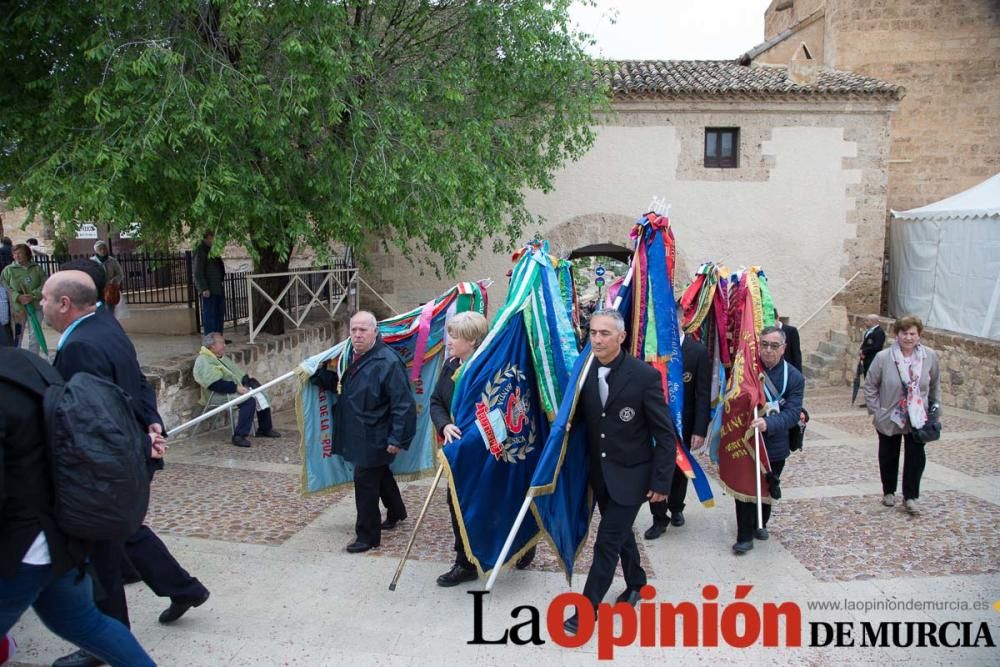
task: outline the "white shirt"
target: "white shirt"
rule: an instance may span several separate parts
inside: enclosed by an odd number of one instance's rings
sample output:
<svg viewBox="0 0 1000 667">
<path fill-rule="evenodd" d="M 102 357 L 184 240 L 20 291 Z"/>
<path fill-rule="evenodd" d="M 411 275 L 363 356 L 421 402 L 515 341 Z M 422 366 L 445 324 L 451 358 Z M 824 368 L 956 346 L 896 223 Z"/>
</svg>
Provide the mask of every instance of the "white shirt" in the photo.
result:
<svg viewBox="0 0 1000 667">
<path fill-rule="evenodd" d="M 45 536 L 43 531 L 39 531 L 35 539 L 23 558 L 21 563 L 32 565 L 47 565 L 51 563 L 51 557 Z"/>
</svg>

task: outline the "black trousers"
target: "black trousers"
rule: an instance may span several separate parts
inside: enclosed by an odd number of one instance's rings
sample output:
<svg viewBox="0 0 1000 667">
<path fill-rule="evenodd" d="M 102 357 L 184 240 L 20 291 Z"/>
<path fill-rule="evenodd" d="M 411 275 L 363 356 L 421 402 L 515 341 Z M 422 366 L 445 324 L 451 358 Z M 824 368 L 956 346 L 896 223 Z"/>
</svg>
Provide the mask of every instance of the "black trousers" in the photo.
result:
<svg viewBox="0 0 1000 667">
<path fill-rule="evenodd" d="M 97 542 L 91 559 L 97 578 L 104 595 L 96 600 L 98 608 L 107 615 L 114 617 L 125 625 L 130 626 L 121 567 L 123 555 L 127 557 L 146 583 L 156 595 L 182 601 L 202 598 L 208 591 L 198 580 L 190 575 L 175 559 L 164 544 L 148 526 L 144 525 L 125 541 Z"/>
<path fill-rule="evenodd" d="M 889 435 L 878 433 L 879 443 L 879 449 L 878 454 L 881 479 L 884 494 L 895 494 L 897 487 L 901 441 L 905 443 L 902 479 L 902 488 L 904 499 L 908 500 L 919 498 L 920 481 L 926 465 L 926 457 L 924 444 L 916 442 L 913 438 L 912 433 Z"/>
<path fill-rule="evenodd" d="M 754 537 L 754 532 L 757 526 L 756 502 L 745 502 L 735 499 L 737 523 L 737 542 L 744 542 L 752 541 Z M 785 460 L 771 462 L 771 471 L 779 480 L 786 462 Z M 762 511 L 763 524 L 766 529 L 771 513 L 771 505 L 763 502 Z"/>
<path fill-rule="evenodd" d="M 669 524 L 668 509 L 671 514 L 683 511 L 688 487 L 688 478 L 680 468 L 675 466 L 670 490 L 667 499 L 663 501 L 649 503 L 650 510 L 655 524 L 665 526 Z"/>
<path fill-rule="evenodd" d="M 633 524 L 640 509 L 644 503 L 633 505 L 623 505 L 613 501 L 602 482 L 601 489 L 595 491 L 601 516 L 594 547 L 593 560 L 582 594 L 589 599 L 595 608 L 603 599 L 613 581 L 618 561 L 621 561 L 627 587 L 631 589 L 638 589 L 647 583 L 646 574 L 640 563 L 640 557 L 633 531 Z"/>
<path fill-rule="evenodd" d="M 258 411 L 256 409 L 257 404 L 255 400 L 246 400 L 238 405 L 239 413 L 234 435 L 240 437 L 245 437 L 250 434 L 252 427 L 254 414 L 256 413 L 258 422 L 258 432 L 265 433 L 272 431 L 272 425 L 271 412 L 270 408 Z"/>
<path fill-rule="evenodd" d="M 447 501 L 454 537 L 454 547 L 456 554 L 454 563 L 466 569 L 473 569 L 474 565 L 469 560 L 466 554 L 459 524 L 453 503 L 452 496 L 449 489 L 447 493 Z"/>
<path fill-rule="evenodd" d="M 404 519 L 407 514 L 397 483 L 388 465 L 371 467 L 354 467 L 354 488 L 357 514 L 356 527 L 356 540 L 376 547 L 380 544 L 381 532 L 381 515 L 379 500 L 387 507 L 387 519 Z"/>
</svg>

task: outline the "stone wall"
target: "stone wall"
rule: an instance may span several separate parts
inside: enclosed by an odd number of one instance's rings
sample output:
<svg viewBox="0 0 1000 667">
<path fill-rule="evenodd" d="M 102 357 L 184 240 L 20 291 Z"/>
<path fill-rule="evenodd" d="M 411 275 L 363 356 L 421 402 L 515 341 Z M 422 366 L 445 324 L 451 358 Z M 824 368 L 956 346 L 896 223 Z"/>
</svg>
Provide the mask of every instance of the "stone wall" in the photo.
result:
<svg viewBox="0 0 1000 667">
<path fill-rule="evenodd" d="M 938 353 L 941 372 L 941 400 L 943 405 L 961 408 L 987 414 L 1000 415 L 1000 390 L 997 383 L 1000 376 L 1000 342 L 925 327 L 920 341 Z M 843 361 L 843 382 L 852 382 L 857 363 L 857 353 L 865 327 L 863 315 L 848 315 L 848 329 L 851 341 Z M 881 323 L 887 334 L 887 347 L 893 342 L 892 326 L 894 319 L 882 318 Z"/>
<path fill-rule="evenodd" d="M 975 185 L 1000 171 L 1000 3 L 995 0 L 826 0 L 825 64 L 836 69 L 858 72 L 904 86 L 907 93 L 893 116 L 888 205 L 895 210 L 903 210 L 937 201 Z"/>
<path fill-rule="evenodd" d="M 303 360 L 328 348 L 347 337 L 347 327 L 344 322 L 334 321 L 290 332 L 255 344 L 246 343 L 227 347 L 227 354 L 250 375 L 264 383 L 292 370 Z M 168 429 L 187 421 L 201 413 L 203 408 L 200 402 L 200 387 L 195 383 L 192 375 L 194 358 L 182 357 L 143 368 L 157 395 L 159 411 Z M 266 390 L 274 410 L 284 410 L 294 406 L 294 392 L 297 386 L 293 379 Z"/>
</svg>

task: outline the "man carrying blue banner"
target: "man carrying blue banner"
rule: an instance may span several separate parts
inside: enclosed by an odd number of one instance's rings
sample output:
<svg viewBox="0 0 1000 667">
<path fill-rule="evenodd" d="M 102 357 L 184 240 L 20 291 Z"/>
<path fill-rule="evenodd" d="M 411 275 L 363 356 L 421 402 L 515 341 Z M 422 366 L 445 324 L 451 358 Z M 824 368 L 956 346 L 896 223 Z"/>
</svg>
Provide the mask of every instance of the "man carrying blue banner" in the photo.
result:
<svg viewBox="0 0 1000 667">
<path fill-rule="evenodd" d="M 389 466 L 401 450 L 408 449 L 416 428 L 416 410 L 404 363 L 397 353 L 387 346 L 379 336 L 377 320 L 371 312 L 360 311 L 350 319 L 350 333 L 353 355 L 341 377 L 322 366 L 313 378 L 313 383 L 333 392 L 334 411 L 333 452 L 352 464 L 357 515 L 355 541 L 347 546 L 347 552 L 354 553 L 365 552 L 380 545 L 381 529 L 391 529 L 408 516 L 397 484 Z M 387 508 L 387 519 L 382 523 L 379 505 L 380 498 Z"/>
<path fill-rule="evenodd" d="M 654 368 L 621 351 L 626 336 L 624 319 L 617 309 L 605 309 L 595 313 L 590 322 L 590 341 L 594 358 L 579 396 L 575 421 L 583 420 L 587 433 L 589 483 L 601 512 L 592 563 L 583 592 L 596 610 L 612 583 L 617 563 L 621 560 L 627 587 L 616 600 L 634 605 L 639 601 L 639 590 L 647 581 L 633 533 L 633 522 L 645 501 L 662 502 L 669 491 L 674 470 L 676 434 L 663 392 L 660 373 Z M 565 621 L 566 631 L 575 634 L 578 629 L 578 615 L 574 615 Z"/>
</svg>

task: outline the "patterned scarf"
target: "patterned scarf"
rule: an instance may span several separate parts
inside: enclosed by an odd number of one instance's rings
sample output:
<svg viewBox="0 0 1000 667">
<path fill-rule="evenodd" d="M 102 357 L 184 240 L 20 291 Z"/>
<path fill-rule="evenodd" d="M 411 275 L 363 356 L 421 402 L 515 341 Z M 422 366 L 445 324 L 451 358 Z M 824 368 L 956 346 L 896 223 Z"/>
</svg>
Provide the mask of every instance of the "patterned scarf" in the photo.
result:
<svg viewBox="0 0 1000 667">
<path fill-rule="evenodd" d="M 902 352 L 897 341 L 891 346 L 891 356 L 895 364 L 904 388 L 904 393 L 890 419 L 900 427 L 905 427 L 908 419 L 911 429 L 919 429 L 924 425 L 927 419 L 926 407 L 920 393 L 919 382 L 926 353 L 918 343 L 910 358 L 907 373 Z"/>
</svg>

